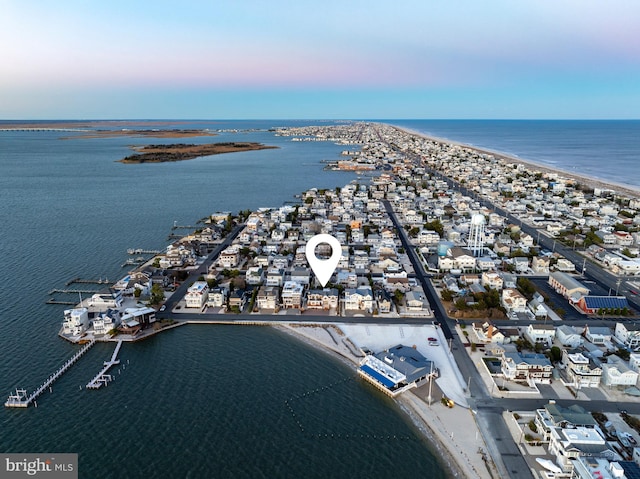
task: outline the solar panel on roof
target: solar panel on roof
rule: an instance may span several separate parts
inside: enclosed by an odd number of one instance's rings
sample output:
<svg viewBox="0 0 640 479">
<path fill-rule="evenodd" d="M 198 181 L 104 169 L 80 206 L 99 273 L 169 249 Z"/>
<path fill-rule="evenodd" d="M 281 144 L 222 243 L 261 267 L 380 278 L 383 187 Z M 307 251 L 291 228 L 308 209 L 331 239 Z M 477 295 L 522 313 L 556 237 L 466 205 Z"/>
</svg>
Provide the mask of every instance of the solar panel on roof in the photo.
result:
<svg viewBox="0 0 640 479">
<path fill-rule="evenodd" d="M 626 297 L 608 296 L 587 296 L 583 298 L 588 309 L 608 309 L 623 308 L 628 307 L 628 303 Z"/>
</svg>

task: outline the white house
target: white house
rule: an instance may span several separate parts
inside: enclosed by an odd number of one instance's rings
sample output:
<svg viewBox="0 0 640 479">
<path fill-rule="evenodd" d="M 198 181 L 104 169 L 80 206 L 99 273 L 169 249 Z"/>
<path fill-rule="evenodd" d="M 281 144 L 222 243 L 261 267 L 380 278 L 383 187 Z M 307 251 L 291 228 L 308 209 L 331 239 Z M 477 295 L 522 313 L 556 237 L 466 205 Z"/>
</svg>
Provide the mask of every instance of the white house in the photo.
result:
<svg viewBox="0 0 640 479">
<path fill-rule="evenodd" d="M 560 325 L 556 330 L 556 340 L 564 347 L 575 348 L 579 347 L 583 343 L 584 339 L 572 326 L 566 325 Z"/>
<path fill-rule="evenodd" d="M 278 293 L 278 287 L 264 286 L 266 287 L 261 287 L 256 297 L 256 304 L 259 310 L 275 310 L 278 306 L 279 302 Z"/>
<path fill-rule="evenodd" d="M 240 256 L 239 249 L 237 245 L 231 245 L 220 253 L 218 260 L 219 265 L 224 268 L 233 268 L 237 266 L 239 262 Z"/>
<path fill-rule="evenodd" d="M 592 327 L 586 326 L 584 332 L 584 337 L 591 343 L 598 346 L 602 346 L 611 342 L 611 330 L 607 327 Z"/>
<path fill-rule="evenodd" d="M 612 460 L 614 457 L 614 453 L 608 446 L 605 440 L 599 433 L 599 429 L 589 428 L 582 426 L 572 426 L 569 428 L 556 427 L 551 429 L 549 448 L 549 453 L 556 456 L 556 462 L 566 473 L 570 473 L 574 467 L 573 463 L 576 458 L 587 455 L 594 456 L 607 456 Z"/>
<path fill-rule="evenodd" d="M 226 302 L 226 288 L 217 287 L 210 290 L 208 296 L 207 305 L 210 307 L 223 307 Z"/>
<path fill-rule="evenodd" d="M 523 313 L 527 311 L 527 299 L 516 289 L 511 288 L 507 288 L 502 290 L 501 302 L 502 306 L 506 309 L 508 313 L 513 312 L 517 313 L 519 312 Z"/>
<path fill-rule="evenodd" d="M 424 312 L 429 311 L 429 303 L 424 294 L 420 291 L 408 291 L 405 296 L 405 300 L 406 308 L 408 312 Z"/>
<path fill-rule="evenodd" d="M 286 281 L 283 286 L 282 292 L 281 294 L 283 306 L 286 309 L 293 308 L 300 309 L 302 304 L 303 285 L 298 283 L 294 281 Z"/>
<path fill-rule="evenodd" d="M 524 334 L 525 338 L 530 341 L 534 345 L 539 343 L 549 347 L 552 343 L 555 337 L 555 327 L 551 325 L 539 324 L 531 323 L 527 328 Z"/>
<path fill-rule="evenodd" d="M 77 308 L 66 310 L 64 311 L 63 330 L 63 334 L 75 336 L 79 336 L 86 332 L 89 326 L 88 309 L 83 307 L 81 308 Z"/>
<path fill-rule="evenodd" d="M 563 350 L 562 363 L 565 368 L 569 379 L 577 388 L 588 387 L 598 387 L 600 383 L 602 375 L 602 368 L 579 351 L 575 350 Z"/>
<path fill-rule="evenodd" d="M 187 308 L 196 308 L 201 309 L 207 303 L 208 297 L 209 288 L 207 282 L 203 281 L 195 281 L 193 285 L 189 287 L 185 296 L 185 302 Z"/>
<path fill-rule="evenodd" d="M 373 307 L 373 294 L 371 288 L 365 286 L 356 289 L 350 288 L 344 290 L 344 311 L 372 311 Z"/>
<path fill-rule="evenodd" d="M 482 286 L 488 287 L 500 291 L 503 287 L 503 279 L 498 273 L 494 272 L 483 272 L 482 276 L 481 281 Z"/>
<path fill-rule="evenodd" d="M 615 338 L 619 340 L 625 347 L 637 351 L 640 347 L 640 327 L 636 326 L 632 326 L 628 324 L 619 322 L 620 323 L 616 323 L 614 334 Z"/>
<path fill-rule="evenodd" d="M 612 355 L 607 358 L 607 363 L 602 364 L 602 383 L 606 386 L 630 386 L 635 385 L 638 379 L 638 373 L 632 370 L 622 359 L 614 355 Z"/>
<path fill-rule="evenodd" d="M 307 295 L 307 309 L 317 309 L 324 310 L 337 309 L 339 302 L 339 294 L 337 289 L 333 288 L 325 288 L 321 290 L 310 290 Z"/>
</svg>

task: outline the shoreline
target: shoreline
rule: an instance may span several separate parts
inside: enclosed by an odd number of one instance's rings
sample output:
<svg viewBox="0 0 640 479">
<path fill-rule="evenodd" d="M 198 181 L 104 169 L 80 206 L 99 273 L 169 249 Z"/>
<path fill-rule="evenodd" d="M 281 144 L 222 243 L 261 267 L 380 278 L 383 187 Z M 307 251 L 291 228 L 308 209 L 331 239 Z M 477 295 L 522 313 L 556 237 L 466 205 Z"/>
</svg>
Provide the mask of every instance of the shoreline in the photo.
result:
<svg viewBox="0 0 640 479">
<path fill-rule="evenodd" d="M 488 154 L 508 164 L 521 164 L 527 167 L 536 169 L 544 173 L 557 174 L 564 178 L 573 180 L 593 188 L 598 188 L 606 190 L 613 190 L 618 193 L 632 197 L 640 197 L 640 186 L 629 185 L 601 178 L 594 177 L 547 165 L 534 161 L 536 160 L 523 159 L 514 155 L 486 148 L 474 146 L 461 142 L 429 135 L 416 130 L 388 123 L 388 125 L 410 135 L 417 136 L 441 144 L 457 146 L 470 149 L 482 154 Z"/>
<path fill-rule="evenodd" d="M 434 402 L 431 407 L 417 395 L 412 389 L 392 399 L 408 418 L 419 433 L 429 444 L 431 450 L 438 462 L 450 476 L 471 479 L 477 479 L 482 477 L 491 478 L 495 477 L 485 468 L 478 470 L 479 464 L 472 464 L 469 457 L 464 449 L 456 446 L 453 442 L 454 433 L 463 431 L 446 431 L 442 429 L 445 423 L 441 417 L 445 411 L 457 416 L 462 416 L 458 411 L 443 408 L 443 413 L 439 414 L 435 408 L 440 406 L 439 402 Z M 358 360 L 349 349 L 342 343 L 332 345 L 329 341 L 324 341 L 325 333 L 313 334 L 328 328 L 333 328 L 343 332 L 338 325 L 332 325 L 302 326 L 289 324 L 287 325 L 274 325 L 273 327 L 303 343 L 335 358 L 350 368 L 359 364 Z M 434 427 L 435 423 L 440 423 L 441 429 Z M 332 336 L 329 332 L 326 337 Z"/>
</svg>

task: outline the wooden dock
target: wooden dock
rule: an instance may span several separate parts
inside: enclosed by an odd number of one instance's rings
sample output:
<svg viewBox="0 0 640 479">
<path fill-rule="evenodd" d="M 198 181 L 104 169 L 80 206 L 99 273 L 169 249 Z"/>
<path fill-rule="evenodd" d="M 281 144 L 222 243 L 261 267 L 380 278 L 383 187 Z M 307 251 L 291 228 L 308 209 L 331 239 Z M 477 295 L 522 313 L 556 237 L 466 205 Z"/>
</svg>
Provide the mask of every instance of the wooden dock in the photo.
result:
<svg viewBox="0 0 640 479">
<path fill-rule="evenodd" d="M 108 284 L 110 283 L 108 279 L 107 278 L 91 279 L 75 278 L 66 282 L 65 285 L 68 286 L 75 283 L 88 284 Z"/>
<path fill-rule="evenodd" d="M 151 254 L 155 255 L 163 253 L 165 251 L 161 250 L 146 249 L 138 248 L 129 248 L 126 252 L 130 255 Z"/>
<path fill-rule="evenodd" d="M 72 365 L 76 363 L 78 359 L 86 353 L 97 341 L 92 340 L 88 343 L 68 360 L 45 381 L 42 385 L 29 395 L 28 396 L 25 389 L 16 389 L 16 394 L 10 394 L 4 405 L 10 408 L 27 408 L 41 394 L 69 369 Z"/>
<path fill-rule="evenodd" d="M 98 389 L 102 387 L 107 385 L 113 379 L 111 375 L 106 373 L 111 367 L 120 363 L 120 360 L 116 359 L 123 342 L 123 340 L 119 340 L 114 351 L 110 360 L 104 362 L 104 367 L 86 386 L 87 389 Z"/>
</svg>

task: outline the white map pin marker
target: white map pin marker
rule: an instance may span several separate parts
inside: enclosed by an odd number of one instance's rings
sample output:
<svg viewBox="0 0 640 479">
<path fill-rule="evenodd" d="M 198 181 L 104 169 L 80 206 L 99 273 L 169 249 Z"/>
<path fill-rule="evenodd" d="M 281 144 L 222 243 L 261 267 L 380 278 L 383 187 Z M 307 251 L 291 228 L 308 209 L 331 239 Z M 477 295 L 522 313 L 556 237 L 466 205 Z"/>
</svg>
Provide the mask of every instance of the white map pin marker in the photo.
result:
<svg viewBox="0 0 640 479">
<path fill-rule="evenodd" d="M 319 281 L 323 288 L 326 285 L 334 272 L 340 260 L 342 253 L 342 246 L 338 239 L 328 234 L 319 234 L 314 236 L 307 242 L 305 251 L 306 257 L 316 277 Z M 315 254 L 315 250 L 316 246 L 323 243 L 330 244 L 332 251 L 331 257 L 326 260 L 318 259 Z"/>
</svg>

